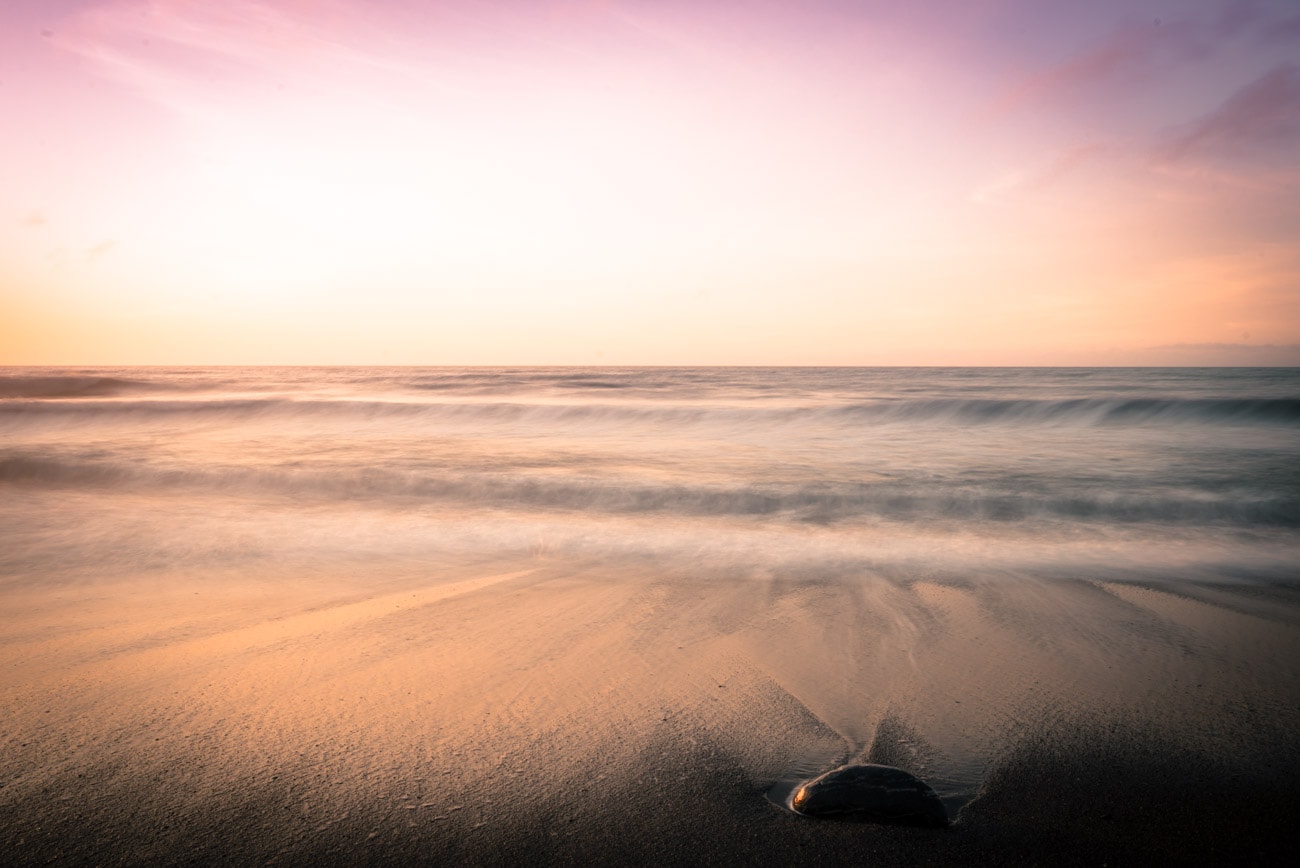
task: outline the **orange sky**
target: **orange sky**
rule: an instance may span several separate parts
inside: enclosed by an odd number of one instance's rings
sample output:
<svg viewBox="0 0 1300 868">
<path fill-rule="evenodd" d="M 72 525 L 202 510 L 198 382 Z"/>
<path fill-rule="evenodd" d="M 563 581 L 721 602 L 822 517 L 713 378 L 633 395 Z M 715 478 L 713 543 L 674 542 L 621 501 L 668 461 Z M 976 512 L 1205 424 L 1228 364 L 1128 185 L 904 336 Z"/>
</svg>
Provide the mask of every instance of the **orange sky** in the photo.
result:
<svg viewBox="0 0 1300 868">
<path fill-rule="evenodd" d="M 559 0 L 404 3 L 351 0 L 13 0 L 0 13 L 0 354 L 0 364 L 1300 364 L 1300 9 L 1292 2 L 1034 2 L 1019 0 L 949 3 Z"/>
</svg>

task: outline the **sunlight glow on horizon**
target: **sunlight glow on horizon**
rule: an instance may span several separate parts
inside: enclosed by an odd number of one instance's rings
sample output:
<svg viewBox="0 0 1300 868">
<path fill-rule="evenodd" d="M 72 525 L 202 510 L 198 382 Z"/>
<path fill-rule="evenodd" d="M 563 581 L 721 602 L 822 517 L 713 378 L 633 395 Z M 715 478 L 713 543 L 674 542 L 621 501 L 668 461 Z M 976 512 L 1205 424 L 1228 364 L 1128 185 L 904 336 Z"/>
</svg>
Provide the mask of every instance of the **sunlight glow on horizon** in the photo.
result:
<svg viewBox="0 0 1300 868">
<path fill-rule="evenodd" d="M 1300 64 L 1300 14 L 1284 3 L 1103 4 L 1084 12 L 1070 4 L 894 5 L 595 2 L 234 2 L 217 5 L 173 0 L 23 1 L 1 14 L 0 106 L 20 133 L 0 146 L 0 364 L 188 363 L 619 364 L 1300 364 Z"/>
</svg>

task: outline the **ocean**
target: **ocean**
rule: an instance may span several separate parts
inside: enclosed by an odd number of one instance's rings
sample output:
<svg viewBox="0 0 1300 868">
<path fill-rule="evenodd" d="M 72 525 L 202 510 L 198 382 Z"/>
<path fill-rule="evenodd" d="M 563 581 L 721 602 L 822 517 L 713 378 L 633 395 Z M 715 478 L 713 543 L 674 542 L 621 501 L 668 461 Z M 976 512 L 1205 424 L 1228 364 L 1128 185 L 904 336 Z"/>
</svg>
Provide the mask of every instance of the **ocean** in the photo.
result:
<svg viewBox="0 0 1300 868">
<path fill-rule="evenodd" d="M 9 368 L 0 373 L 0 573 L 6 582 L 62 583 L 123 573 L 256 569 L 269 576 L 360 566 L 374 571 L 497 557 L 615 559 L 717 577 L 847 578 L 875 573 L 907 578 L 977 571 L 1106 580 L 1168 575 L 1190 583 L 1294 581 L 1300 558 L 1300 369 L 788 368 L 221 368 Z"/>
</svg>

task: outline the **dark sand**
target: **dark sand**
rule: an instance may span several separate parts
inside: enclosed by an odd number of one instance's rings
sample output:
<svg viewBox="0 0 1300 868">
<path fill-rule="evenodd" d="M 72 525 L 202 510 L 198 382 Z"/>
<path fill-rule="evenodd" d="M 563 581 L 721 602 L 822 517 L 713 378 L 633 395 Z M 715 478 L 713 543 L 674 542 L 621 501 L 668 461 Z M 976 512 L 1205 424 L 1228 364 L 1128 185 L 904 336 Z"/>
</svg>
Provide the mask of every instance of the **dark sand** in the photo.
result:
<svg viewBox="0 0 1300 868">
<path fill-rule="evenodd" d="M 364 587 L 346 575 L 262 584 L 236 576 L 157 576 L 48 590 L 6 589 L 0 633 L 0 861 L 7 864 L 354 863 L 1021 864 L 1284 864 L 1300 845 L 1300 586 L 1125 584 L 1001 575 L 906 581 L 877 576 L 710 579 L 588 564 L 488 564 L 470 573 L 395 572 Z M 809 820 L 783 811 L 768 795 L 854 757 L 900 766 L 934 784 L 958 821 L 946 831 Z"/>
</svg>

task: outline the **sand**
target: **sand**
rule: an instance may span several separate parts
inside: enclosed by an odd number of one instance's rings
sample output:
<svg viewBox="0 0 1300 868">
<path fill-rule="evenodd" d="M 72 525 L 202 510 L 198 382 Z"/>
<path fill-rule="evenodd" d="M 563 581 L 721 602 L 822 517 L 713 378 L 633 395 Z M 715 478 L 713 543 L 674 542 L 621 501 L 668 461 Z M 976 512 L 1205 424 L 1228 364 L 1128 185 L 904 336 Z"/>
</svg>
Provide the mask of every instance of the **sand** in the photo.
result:
<svg viewBox="0 0 1300 868">
<path fill-rule="evenodd" d="M 539 559 L 388 571 L 383 577 L 323 569 L 293 581 L 235 574 L 151 574 L 48 588 L 7 585 L 0 628 L 0 861 L 13 864 L 356 863 L 1011 864 L 1280 864 L 1296 847 L 1300 784 L 1300 587 L 984 576 L 703 577 L 643 565 Z M 944 831 L 820 821 L 792 815 L 778 804 L 791 785 L 854 758 L 903 767 L 934 785 L 957 822 Z"/>
</svg>

